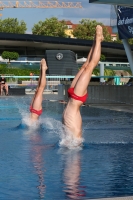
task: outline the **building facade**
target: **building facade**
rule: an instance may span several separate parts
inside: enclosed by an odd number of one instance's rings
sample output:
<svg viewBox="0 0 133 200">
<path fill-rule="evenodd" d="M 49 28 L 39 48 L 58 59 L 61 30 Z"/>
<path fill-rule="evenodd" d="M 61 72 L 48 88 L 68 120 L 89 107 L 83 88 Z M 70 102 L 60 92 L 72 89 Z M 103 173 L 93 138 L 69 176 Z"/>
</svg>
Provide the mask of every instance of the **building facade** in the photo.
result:
<svg viewBox="0 0 133 200">
<path fill-rule="evenodd" d="M 93 41 L 89 40 L 78 39 L 70 38 L 54 37 L 48 36 L 44 36 L 28 34 L 20 34 L 4 33 L 0 33 L 0 55 L 1 55 L 3 51 L 15 51 L 19 53 L 21 60 L 36 60 L 40 61 L 41 58 L 45 57 L 45 51 L 48 50 L 70 50 L 74 52 L 76 54 L 77 58 L 87 57 L 89 51 L 92 45 Z M 122 44 L 120 44 L 112 42 L 102 42 L 102 54 L 104 54 L 106 58 L 106 61 L 123 62 L 127 62 L 127 58 Z M 133 50 L 133 48 L 131 45 L 131 50 Z"/>
</svg>

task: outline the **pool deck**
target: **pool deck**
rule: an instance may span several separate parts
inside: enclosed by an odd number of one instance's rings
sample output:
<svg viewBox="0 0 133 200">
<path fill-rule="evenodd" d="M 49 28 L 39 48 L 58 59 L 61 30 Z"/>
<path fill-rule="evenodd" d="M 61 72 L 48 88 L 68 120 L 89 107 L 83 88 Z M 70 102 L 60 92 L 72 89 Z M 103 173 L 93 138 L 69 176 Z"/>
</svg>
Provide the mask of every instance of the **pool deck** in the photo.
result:
<svg viewBox="0 0 133 200">
<path fill-rule="evenodd" d="M 126 112 L 133 113 L 133 104 L 86 104 L 86 106 L 98 108 L 113 110 L 117 111 Z M 54 93 L 46 93 L 44 94 L 45 98 L 45 99 L 50 100 L 58 100 L 58 94 L 56 93 L 52 94 Z"/>
<path fill-rule="evenodd" d="M 129 104 L 130 105 L 124 104 L 89 104 L 86 106 L 92 107 L 106 109 L 118 111 L 126 112 L 133 113 L 133 105 Z"/>
<path fill-rule="evenodd" d="M 106 104 L 86 104 L 85 106 L 93 107 L 97 108 L 106 109 L 118 111 L 124 112 L 133 113 L 133 104 L 108 104 L 104 103 Z M 42 94 L 44 95 L 44 99 L 47 100 L 54 101 L 58 101 L 58 93 L 56 92 L 52 93 L 54 92 L 48 92 L 46 91 Z M 29 90 L 31 91 L 27 91 L 26 94 L 27 95 L 32 95 L 30 96 L 34 95 L 35 91 L 33 90 Z M 7 97 L 7 96 L 0 96 L 1 98 L 3 97 Z M 8 96 L 9 98 L 11 97 L 10 95 Z M 131 199 L 133 200 L 133 198 Z"/>
<path fill-rule="evenodd" d="M 121 111 L 126 112 L 133 113 L 133 104 L 108 104 L 104 103 L 106 104 L 86 104 L 86 106 L 98 108 L 113 110 L 117 111 Z M 45 99 L 50 100 L 58 100 L 58 94 L 57 92 L 53 93 L 51 92 L 47 92 L 45 91 L 44 93 Z M 33 95 L 34 93 L 34 91 L 29 91 L 25 94 L 29 95 Z M 133 198 L 131 199 L 133 200 Z"/>
</svg>

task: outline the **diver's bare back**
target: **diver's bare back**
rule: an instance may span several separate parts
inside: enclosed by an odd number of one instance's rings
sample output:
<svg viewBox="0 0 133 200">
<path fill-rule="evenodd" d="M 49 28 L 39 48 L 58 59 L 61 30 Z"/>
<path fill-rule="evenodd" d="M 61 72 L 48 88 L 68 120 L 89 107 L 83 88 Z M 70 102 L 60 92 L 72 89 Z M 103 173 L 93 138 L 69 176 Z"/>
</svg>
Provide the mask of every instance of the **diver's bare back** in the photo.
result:
<svg viewBox="0 0 133 200">
<path fill-rule="evenodd" d="M 73 136 L 77 138 L 80 138 L 82 135 L 82 120 L 80 112 L 80 109 L 79 111 L 81 104 L 82 106 L 82 102 L 74 100 L 75 99 L 69 99 L 68 104 L 67 104 L 63 114 L 63 123 L 70 132 L 72 132 Z"/>
</svg>

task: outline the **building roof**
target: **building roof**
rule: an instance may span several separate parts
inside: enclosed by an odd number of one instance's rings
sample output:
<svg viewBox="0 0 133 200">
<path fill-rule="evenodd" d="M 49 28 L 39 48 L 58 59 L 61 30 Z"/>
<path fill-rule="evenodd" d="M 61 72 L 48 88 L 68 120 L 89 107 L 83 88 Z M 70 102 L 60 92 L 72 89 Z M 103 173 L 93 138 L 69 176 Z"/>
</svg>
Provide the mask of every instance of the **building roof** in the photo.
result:
<svg viewBox="0 0 133 200">
<path fill-rule="evenodd" d="M 71 25 L 73 30 L 78 26 L 78 24 L 74 24 L 69 20 L 64 22 L 66 22 L 66 25 Z"/>
<path fill-rule="evenodd" d="M 47 49 L 59 49 L 70 50 L 78 52 L 79 51 L 83 51 L 88 52 L 90 49 L 92 45 L 93 41 L 92 40 L 88 40 L 69 38 L 58 37 L 44 36 L 28 34 L 22 34 L 4 33 L 0 33 L 0 45 L 2 46 L 9 47 L 7 46 L 23 47 L 27 47 L 40 48 L 44 49 L 44 52 Z M 125 57 L 125 51 L 123 45 L 121 44 L 116 43 L 112 42 L 102 42 L 102 52 L 105 53 L 117 55 L 121 56 L 124 55 Z M 133 50 L 133 46 L 131 46 L 132 51 Z"/>
<path fill-rule="evenodd" d="M 73 23 L 69 20 L 64 22 L 67 24 L 65 25 L 73 25 Z"/>
<path fill-rule="evenodd" d="M 112 27 L 110 26 L 105 26 L 107 29 L 110 35 L 113 37 L 117 36 L 118 35 L 112 32 Z"/>
<path fill-rule="evenodd" d="M 69 38 L 59 37 L 45 36 L 29 34 L 23 34 L 5 33 L 0 33 L 0 44 L 3 45 L 10 45 L 10 43 L 14 46 L 19 46 L 19 43 L 22 43 L 22 46 L 26 46 L 24 45 L 27 44 L 33 43 L 34 46 L 39 45 L 37 44 L 42 43 L 42 45 L 46 44 L 50 44 L 55 45 L 55 44 L 62 45 L 79 46 L 89 46 L 93 43 L 92 42 L 91 40 L 77 39 Z M 103 46 L 112 48 L 111 47 L 119 49 L 123 49 L 123 45 L 109 42 L 102 42 Z"/>
<path fill-rule="evenodd" d="M 112 27 L 108 26 L 105 26 L 107 29 L 110 35 L 112 35 Z"/>
</svg>

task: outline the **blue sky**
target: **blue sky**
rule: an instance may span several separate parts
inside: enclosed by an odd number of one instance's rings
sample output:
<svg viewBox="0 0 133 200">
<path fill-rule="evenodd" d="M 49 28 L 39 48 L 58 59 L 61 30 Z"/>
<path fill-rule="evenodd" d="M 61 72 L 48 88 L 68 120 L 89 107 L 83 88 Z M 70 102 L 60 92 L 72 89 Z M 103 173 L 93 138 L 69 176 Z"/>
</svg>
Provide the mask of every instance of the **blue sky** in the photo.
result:
<svg viewBox="0 0 133 200">
<path fill-rule="evenodd" d="M 57 17 L 60 21 L 62 19 L 66 20 L 70 20 L 74 23 L 78 23 L 81 19 L 85 18 L 94 19 L 105 24 L 106 25 L 110 25 L 110 6 L 108 5 L 90 4 L 88 0 L 76 0 L 63 0 L 63 2 L 82 2 L 82 4 L 83 8 L 79 9 L 47 9 L 27 8 L 10 8 L 12 9 L 8 8 L 3 9 L 3 11 L 0 11 L 1 14 L 2 12 L 2 19 L 8 18 L 18 18 L 18 20 L 23 20 L 26 22 L 27 26 L 27 33 L 31 33 L 31 30 L 34 24 L 41 20 L 43 21 L 47 18 L 53 17 Z"/>
</svg>

